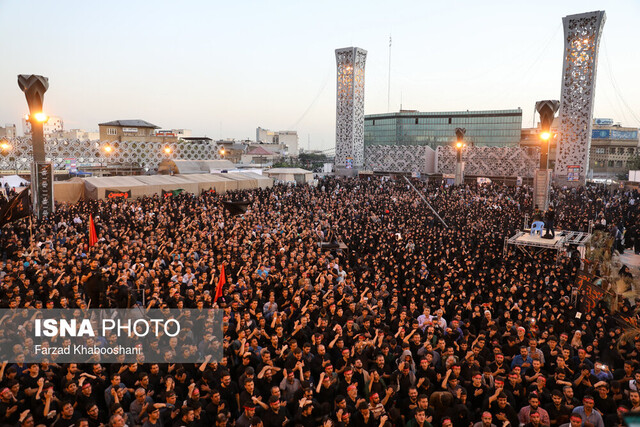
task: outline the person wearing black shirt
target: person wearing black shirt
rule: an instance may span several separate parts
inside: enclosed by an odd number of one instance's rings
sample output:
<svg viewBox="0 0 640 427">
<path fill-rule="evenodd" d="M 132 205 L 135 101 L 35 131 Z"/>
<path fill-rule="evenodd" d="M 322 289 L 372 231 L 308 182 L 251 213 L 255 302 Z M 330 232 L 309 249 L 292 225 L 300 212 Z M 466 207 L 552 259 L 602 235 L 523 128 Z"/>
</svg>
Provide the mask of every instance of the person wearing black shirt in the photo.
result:
<svg viewBox="0 0 640 427">
<path fill-rule="evenodd" d="M 221 399 L 221 395 L 217 389 L 212 389 L 210 399 L 205 409 L 206 414 L 210 424 L 214 424 L 214 423 L 218 416 L 218 414 L 228 414 L 228 406 L 226 402 Z"/>
<path fill-rule="evenodd" d="M 269 409 L 264 412 L 261 417 L 264 425 L 264 427 L 281 427 L 288 422 L 283 406 L 278 398 L 273 395 L 269 400 Z"/>
<path fill-rule="evenodd" d="M 563 398 L 562 393 L 558 390 L 554 390 L 551 396 L 552 402 L 544 406 L 544 409 L 549 413 L 550 424 L 552 427 L 559 426 L 568 421 L 571 411 L 567 406 L 563 404 Z"/>
<path fill-rule="evenodd" d="M 595 385 L 598 393 L 594 397 L 594 408 L 600 412 L 605 423 L 605 425 L 611 425 L 615 423 L 617 416 L 617 406 L 614 400 L 609 394 L 609 385 L 603 381 Z"/>
<path fill-rule="evenodd" d="M 231 376 L 226 372 L 222 377 L 221 384 L 219 390 L 221 398 L 229 405 L 229 410 L 231 413 L 233 418 L 236 419 L 239 415 L 238 407 L 239 403 L 239 392 L 238 387 L 235 382 L 231 382 Z"/>
<path fill-rule="evenodd" d="M 300 401 L 300 406 L 294 420 L 296 426 L 313 427 L 317 425 L 317 421 L 315 416 L 313 414 L 314 409 L 314 405 L 309 401 L 304 398 Z"/>
<path fill-rule="evenodd" d="M 546 236 L 550 233 L 552 238 L 556 237 L 555 236 L 554 226 L 555 216 L 555 211 L 554 211 L 552 206 L 550 206 L 544 216 L 545 228 L 545 236 Z"/>
<path fill-rule="evenodd" d="M 104 307 L 106 303 L 106 289 L 107 287 L 102 278 L 102 273 L 99 268 L 99 261 L 95 259 L 91 261 L 89 268 L 82 277 L 81 281 L 84 285 L 84 290 L 90 302 L 90 307 L 95 308 Z"/>
<path fill-rule="evenodd" d="M 63 403 L 61 413 L 52 425 L 56 427 L 70 427 L 74 426 L 76 422 L 80 417 L 79 412 L 75 411 L 72 403 L 70 402 Z"/>
<path fill-rule="evenodd" d="M 517 413 L 512 406 L 508 403 L 508 399 L 507 395 L 503 392 L 499 392 L 496 399 L 492 396 L 490 397 L 489 410 L 495 419 L 504 423 L 504 421 L 509 421 L 512 426 L 518 426 L 519 424 Z"/>
</svg>

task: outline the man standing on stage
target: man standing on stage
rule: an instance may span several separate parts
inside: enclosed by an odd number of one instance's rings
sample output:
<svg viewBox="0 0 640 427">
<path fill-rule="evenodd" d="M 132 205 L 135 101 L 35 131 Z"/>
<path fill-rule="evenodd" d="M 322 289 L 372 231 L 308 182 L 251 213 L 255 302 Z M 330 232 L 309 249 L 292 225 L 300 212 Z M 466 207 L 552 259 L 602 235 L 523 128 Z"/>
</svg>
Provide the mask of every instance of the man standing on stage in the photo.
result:
<svg viewBox="0 0 640 427">
<path fill-rule="evenodd" d="M 547 211 L 544 216 L 545 230 L 545 237 L 548 237 L 549 233 L 551 234 L 551 238 L 555 238 L 554 225 L 555 217 L 555 213 L 552 206 L 549 206 L 548 210 Z"/>
</svg>

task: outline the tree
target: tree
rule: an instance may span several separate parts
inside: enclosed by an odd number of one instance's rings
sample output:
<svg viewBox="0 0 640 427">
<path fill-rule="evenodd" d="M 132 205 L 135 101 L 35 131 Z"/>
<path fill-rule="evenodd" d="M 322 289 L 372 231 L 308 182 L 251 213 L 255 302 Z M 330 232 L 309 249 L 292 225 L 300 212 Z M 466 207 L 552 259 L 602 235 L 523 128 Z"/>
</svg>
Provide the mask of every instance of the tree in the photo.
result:
<svg viewBox="0 0 640 427">
<path fill-rule="evenodd" d="M 640 170 L 640 154 L 637 154 L 629 159 L 627 163 L 629 170 Z"/>
</svg>

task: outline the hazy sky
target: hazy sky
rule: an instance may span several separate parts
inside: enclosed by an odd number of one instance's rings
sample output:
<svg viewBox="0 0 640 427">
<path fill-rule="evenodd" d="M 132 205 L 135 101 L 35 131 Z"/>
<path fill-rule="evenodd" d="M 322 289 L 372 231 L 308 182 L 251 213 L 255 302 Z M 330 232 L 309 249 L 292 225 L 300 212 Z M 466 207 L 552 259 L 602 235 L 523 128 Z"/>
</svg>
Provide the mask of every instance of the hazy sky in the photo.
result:
<svg viewBox="0 0 640 427">
<path fill-rule="evenodd" d="M 393 40 L 391 56 L 391 110 L 408 109 L 435 111 L 523 108 L 523 126 L 531 126 L 535 101 L 560 98 L 563 44 L 562 16 L 604 9 L 607 15 L 600 50 L 596 92 L 595 116 L 612 118 L 624 125 L 640 126 L 640 57 L 638 53 L 640 1 L 543 0 L 539 1 L 325 1 L 176 1 L 152 0 L 66 1 L 0 0 L 0 123 L 18 123 L 28 106 L 17 84 L 17 74 L 40 74 L 49 77 L 50 87 L 45 98 L 46 113 L 63 117 L 65 128 L 96 130 L 99 122 L 121 119 L 144 119 L 165 128 L 189 128 L 196 135 L 255 139 L 255 127 L 298 131 L 302 148 L 329 148 L 335 142 L 335 48 L 358 46 L 367 50 L 365 109 L 367 114 L 387 112 L 387 89 L 389 65 L 389 34 Z"/>
</svg>

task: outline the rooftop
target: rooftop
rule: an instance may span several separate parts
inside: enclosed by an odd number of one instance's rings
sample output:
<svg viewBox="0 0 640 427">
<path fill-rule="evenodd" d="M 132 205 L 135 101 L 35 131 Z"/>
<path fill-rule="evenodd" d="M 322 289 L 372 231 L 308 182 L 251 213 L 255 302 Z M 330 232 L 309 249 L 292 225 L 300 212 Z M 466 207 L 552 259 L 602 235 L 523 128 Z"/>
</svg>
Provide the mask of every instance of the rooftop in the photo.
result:
<svg viewBox="0 0 640 427">
<path fill-rule="evenodd" d="M 132 120 L 117 120 L 109 122 L 101 123 L 100 122 L 99 126 L 111 126 L 132 127 L 138 127 L 149 128 L 160 129 L 160 127 L 146 121 L 138 119 L 134 119 Z"/>
<path fill-rule="evenodd" d="M 269 151 L 262 147 L 257 147 L 246 153 L 249 155 L 261 155 L 265 156 L 270 155 L 274 155 L 275 153 Z"/>
</svg>

